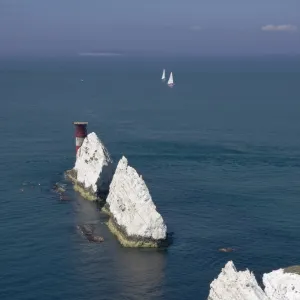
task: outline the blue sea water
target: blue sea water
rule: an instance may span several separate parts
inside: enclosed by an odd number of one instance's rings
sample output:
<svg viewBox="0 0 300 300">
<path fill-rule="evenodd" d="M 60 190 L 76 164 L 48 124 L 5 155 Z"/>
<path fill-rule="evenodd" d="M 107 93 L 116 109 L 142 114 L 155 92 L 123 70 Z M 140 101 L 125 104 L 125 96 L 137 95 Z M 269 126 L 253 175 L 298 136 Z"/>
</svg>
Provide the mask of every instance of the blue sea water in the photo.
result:
<svg viewBox="0 0 300 300">
<path fill-rule="evenodd" d="M 81 57 L 70 59 L 9 60 L 0 62 L 0 131 L 1 135 L 0 154 L 0 300 L 62 299 L 66 300 L 133 299 L 207 299 L 209 285 L 229 259 L 240 269 L 249 268 L 259 277 L 263 272 L 300 263 L 300 217 L 300 58 L 198 58 L 182 59 L 108 57 L 96 58 Z M 140 172 L 148 185 L 158 209 L 163 216 L 170 231 L 174 232 L 174 244 L 167 250 L 128 249 L 121 247 L 104 223 L 107 219 L 93 203 L 83 200 L 68 186 L 71 202 L 60 202 L 57 194 L 51 191 L 52 184 L 63 179 L 63 172 L 73 166 L 75 158 L 74 130 L 72 121 L 89 121 L 88 131 L 95 131 L 102 139 L 116 161 L 124 154 L 128 157 L 130 164 Z M 106 241 L 101 244 L 88 243 L 76 230 L 76 225 L 83 222 L 93 223 Z M 171 90 L 160 79 L 163 67 L 174 73 L 175 87 Z M 222 253 L 217 250 L 223 247 L 237 248 L 235 253 Z"/>
</svg>

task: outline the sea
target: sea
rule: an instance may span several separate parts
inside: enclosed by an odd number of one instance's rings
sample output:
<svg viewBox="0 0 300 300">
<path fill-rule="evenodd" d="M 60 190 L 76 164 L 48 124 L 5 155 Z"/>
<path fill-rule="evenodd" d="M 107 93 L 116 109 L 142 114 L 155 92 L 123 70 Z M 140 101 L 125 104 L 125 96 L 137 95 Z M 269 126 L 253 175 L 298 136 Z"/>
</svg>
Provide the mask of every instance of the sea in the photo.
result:
<svg viewBox="0 0 300 300">
<path fill-rule="evenodd" d="M 216 278 L 228 261 L 232 260 L 239 270 L 251 269 L 260 282 L 262 274 L 283 267 L 300 264 L 300 57 L 263 56 L 259 57 L 139 57 L 125 56 L 82 57 L 20 58 L 0 59 L 0 138 L 0 300 L 7 300 L 132 300 L 158 300 L 207 299 L 211 282 Z M 74 121 L 88 121 L 88 132 L 95 132 L 105 144 L 115 162 L 125 155 L 131 165 L 142 175 L 161 214 L 174 238 L 173 244 L 166 250 L 123 248 L 106 227 L 107 218 L 94 203 L 81 198 L 64 178 L 64 171 L 73 168 L 75 159 Z M 89 243 L 76 229 L 77 224 L 93 224 L 97 233 L 104 237 L 104 243 Z M 65 184 L 69 200 L 63 202 L 51 187 L 57 182 Z M 161 79 L 163 67 L 168 75 L 173 71 L 175 86 L 171 89 Z M 234 252 L 219 252 L 219 248 L 233 247 Z"/>
</svg>

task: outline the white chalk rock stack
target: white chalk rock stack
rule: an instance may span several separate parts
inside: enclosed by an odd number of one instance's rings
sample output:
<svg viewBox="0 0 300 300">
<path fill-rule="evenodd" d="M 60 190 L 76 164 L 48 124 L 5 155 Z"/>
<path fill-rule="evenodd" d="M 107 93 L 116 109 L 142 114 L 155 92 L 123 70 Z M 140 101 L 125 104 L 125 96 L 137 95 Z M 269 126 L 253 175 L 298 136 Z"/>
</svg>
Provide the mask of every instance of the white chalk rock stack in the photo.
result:
<svg viewBox="0 0 300 300">
<path fill-rule="evenodd" d="M 112 214 L 116 226 L 124 235 L 126 239 L 135 241 L 144 240 L 154 241 L 166 239 L 167 233 L 167 228 L 161 215 L 157 211 L 145 182 L 135 169 L 128 165 L 127 159 L 123 155 L 118 164 L 110 186 L 109 194 L 106 200 L 109 206 L 110 213 Z M 124 245 L 126 245 L 126 241 L 120 242 Z"/>
<path fill-rule="evenodd" d="M 263 282 L 265 289 L 263 290 L 258 284 L 253 274 L 249 270 L 243 271 L 237 271 L 232 261 L 229 261 L 222 270 L 217 279 L 212 282 L 210 286 L 210 291 L 208 300 L 283 300 L 300 300 L 300 275 L 285 271 L 283 268 L 263 275 Z"/>
<path fill-rule="evenodd" d="M 269 299 L 280 300 L 300 300 L 300 275 L 287 272 L 283 269 L 280 269 L 263 275 L 263 283 L 265 287 L 265 292 Z"/>
<path fill-rule="evenodd" d="M 77 178 L 76 179 L 78 183 L 82 184 L 84 188 L 91 190 L 95 194 L 99 193 L 104 193 L 109 191 L 109 186 L 111 182 L 113 175 L 114 169 L 112 160 L 107 150 L 104 145 L 94 132 L 92 132 L 85 138 L 82 145 L 79 149 L 76 156 L 76 162 L 74 168 L 77 174 Z"/>
<path fill-rule="evenodd" d="M 232 261 L 229 261 L 222 270 L 217 279 L 212 282 L 210 286 L 210 291 L 208 299 L 211 300 L 266 300 L 268 299 L 263 291 L 258 284 L 256 280 L 254 275 L 249 270 L 243 271 L 238 272 L 235 267 Z"/>
</svg>

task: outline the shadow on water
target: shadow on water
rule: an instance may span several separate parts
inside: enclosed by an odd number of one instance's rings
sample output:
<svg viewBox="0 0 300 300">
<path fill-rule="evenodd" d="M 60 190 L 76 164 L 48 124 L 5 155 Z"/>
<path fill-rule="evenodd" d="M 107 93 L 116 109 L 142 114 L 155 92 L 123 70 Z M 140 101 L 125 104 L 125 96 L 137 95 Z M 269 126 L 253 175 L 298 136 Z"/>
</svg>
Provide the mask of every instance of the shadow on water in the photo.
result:
<svg viewBox="0 0 300 300">
<path fill-rule="evenodd" d="M 132 249 L 120 248 L 114 253 L 113 260 L 114 268 L 119 271 L 117 275 L 119 278 L 118 282 L 119 284 L 121 298 L 128 299 L 154 299 L 163 298 L 163 288 L 165 277 L 165 270 L 167 258 L 166 257 L 166 251 L 155 250 L 151 249 Z"/>
<path fill-rule="evenodd" d="M 86 242 L 79 238 L 75 246 L 79 251 L 80 263 L 76 262 L 76 267 L 78 274 L 84 275 L 87 269 L 89 273 L 88 278 L 91 280 L 98 278 L 109 292 L 112 298 L 115 293 L 119 299 L 163 299 L 163 290 L 167 257 L 167 249 L 145 249 L 125 248 L 119 244 L 116 238 L 109 230 L 105 224 L 108 219 L 107 215 L 101 212 L 102 203 L 91 202 L 82 198 L 75 192 L 72 194 L 74 211 L 74 224 L 86 224 L 86 227 L 93 228 L 93 232 L 97 233 L 104 237 L 104 242 L 100 244 Z M 114 285 L 109 289 L 110 283 L 105 283 L 106 278 L 110 278 Z M 90 283 L 83 278 L 84 284 L 88 286 Z M 102 270 L 105 270 L 104 274 Z"/>
</svg>

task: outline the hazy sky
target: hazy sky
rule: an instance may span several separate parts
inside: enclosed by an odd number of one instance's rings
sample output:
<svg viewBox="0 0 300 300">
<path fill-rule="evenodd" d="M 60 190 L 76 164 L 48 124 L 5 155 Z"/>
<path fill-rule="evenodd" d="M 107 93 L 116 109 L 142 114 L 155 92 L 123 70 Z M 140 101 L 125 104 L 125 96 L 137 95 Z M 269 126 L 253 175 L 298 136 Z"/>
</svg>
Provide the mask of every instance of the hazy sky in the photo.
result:
<svg viewBox="0 0 300 300">
<path fill-rule="evenodd" d="M 147 0 L 0 0 L 0 54 L 65 53 L 71 53 L 97 51 L 142 50 L 202 54 L 233 54 L 300 53 L 300 0 Z"/>
</svg>

